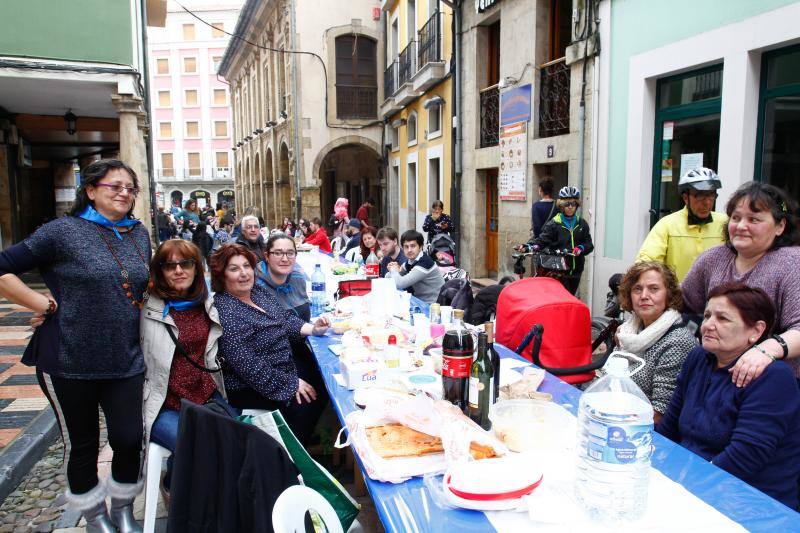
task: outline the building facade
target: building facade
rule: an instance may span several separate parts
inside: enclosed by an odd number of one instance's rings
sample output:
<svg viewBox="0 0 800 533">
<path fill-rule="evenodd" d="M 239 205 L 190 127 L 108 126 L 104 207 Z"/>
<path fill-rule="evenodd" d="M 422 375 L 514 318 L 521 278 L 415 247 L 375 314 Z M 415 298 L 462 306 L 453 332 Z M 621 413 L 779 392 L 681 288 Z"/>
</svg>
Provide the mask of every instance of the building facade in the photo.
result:
<svg viewBox="0 0 800 533">
<path fill-rule="evenodd" d="M 660 217 L 682 207 L 676 188 L 681 173 L 698 164 L 715 169 L 723 182 L 715 209 L 723 212 L 728 198 L 740 184 L 752 180 L 768 182 L 787 189 L 796 199 L 800 196 L 800 59 L 800 27 L 800 1 L 772 0 L 757 2 L 729 0 L 721 10 L 718 2 L 678 0 L 666 4 L 643 1 L 613 2 L 603 0 L 600 5 L 601 30 L 601 50 L 600 93 L 610 95 L 599 106 L 597 157 L 597 197 L 594 308 L 599 311 L 606 288 L 605 279 L 629 268 L 650 228 Z"/>
<path fill-rule="evenodd" d="M 248 39 L 231 41 L 223 57 L 219 72 L 231 85 L 236 196 L 240 212 L 251 211 L 260 214 L 268 225 L 277 226 L 284 217 L 329 217 L 337 197 L 349 198 L 352 217 L 357 206 L 371 196 L 378 204 L 372 215 L 376 224 L 382 223 L 385 183 L 381 162 L 382 128 L 378 113 L 383 77 L 378 65 L 378 55 L 382 49 L 379 2 L 375 0 L 354 0 L 346 2 L 321 2 L 310 0 L 248 0 L 243 7 L 234 32 Z"/>
<path fill-rule="evenodd" d="M 216 74 L 239 14 L 242 0 L 195 0 L 182 3 L 201 19 L 212 25 L 205 24 L 176 4 L 169 3 L 165 27 L 148 30 L 148 46 L 150 54 L 150 87 L 154 137 L 154 161 L 156 168 L 157 198 L 160 206 L 182 206 L 188 199 L 195 199 L 199 206 L 220 204 L 228 208 L 235 207 L 231 118 L 229 85 Z"/>
<path fill-rule="evenodd" d="M 497 0 L 461 3 L 461 49 L 459 58 L 461 115 L 455 173 L 459 182 L 462 265 L 475 277 L 499 277 L 513 272 L 512 249 L 515 244 L 527 242 L 530 237 L 532 203 L 538 200 L 538 181 L 547 176 L 553 177 L 557 189 L 568 184 L 581 189 L 583 203 L 580 214 L 591 223 L 593 217 L 591 175 L 595 68 L 597 28 L 590 10 L 594 3 L 574 0 Z M 585 290 L 590 272 L 585 272 L 583 286 Z"/>
<path fill-rule="evenodd" d="M 424 219 L 434 201 L 441 200 L 447 213 L 451 210 L 453 86 L 452 73 L 452 34 L 453 10 L 440 0 L 383 0 L 385 53 L 384 58 L 384 85 L 381 115 L 386 122 L 385 142 L 387 167 L 385 172 L 388 179 L 387 198 L 388 223 L 402 232 L 408 229 L 421 230 Z"/>
<path fill-rule="evenodd" d="M 138 174 L 141 192 L 136 202 L 135 216 L 150 226 L 150 174 L 147 153 L 148 121 L 144 78 L 146 67 L 144 26 L 163 24 L 167 0 L 132 0 L 113 2 L 102 0 L 78 0 L 54 3 L 43 0 L 10 0 L 0 3 L 0 240 L 3 247 L 22 240 L 41 224 L 66 212 L 74 200 L 79 177 L 77 169 L 100 157 L 120 157 Z"/>
</svg>

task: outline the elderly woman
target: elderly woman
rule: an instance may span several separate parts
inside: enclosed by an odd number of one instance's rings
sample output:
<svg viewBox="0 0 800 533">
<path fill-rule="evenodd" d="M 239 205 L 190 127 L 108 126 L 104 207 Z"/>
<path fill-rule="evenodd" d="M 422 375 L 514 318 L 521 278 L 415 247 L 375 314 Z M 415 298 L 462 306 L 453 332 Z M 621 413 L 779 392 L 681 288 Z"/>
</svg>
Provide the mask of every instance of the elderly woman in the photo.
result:
<svg viewBox="0 0 800 533">
<path fill-rule="evenodd" d="M 222 330 L 218 315 L 206 285 L 201 251 L 194 245 L 183 240 L 168 240 L 161 245 L 150 262 L 151 285 L 148 290 L 149 296 L 142 310 L 141 321 L 141 343 L 146 366 L 146 387 L 143 406 L 145 446 L 150 439 L 173 452 L 176 446 L 181 399 L 203 405 L 211 400 L 228 407 L 224 399 L 224 388 L 218 360 L 218 343 Z M 164 482 L 164 490 L 169 486 L 169 470 Z"/>
<path fill-rule="evenodd" d="M 227 394 L 231 405 L 241 409 L 279 409 L 290 427 L 301 442 L 306 444 L 317 422 L 313 415 L 318 410 L 314 400 L 319 396 L 314 387 L 298 375 L 298 370 L 293 358 L 291 342 L 297 342 L 308 335 L 324 335 L 330 325 L 326 318 L 319 318 L 312 324 L 297 316 L 293 310 L 286 309 L 265 289 L 254 283 L 255 278 L 256 256 L 240 245 L 228 245 L 216 252 L 211 259 L 212 287 L 215 292 L 215 305 L 218 310 L 223 330 L 220 347 L 226 362 L 223 370 Z"/>
<path fill-rule="evenodd" d="M 798 507 L 798 480 L 800 465 L 797 455 L 800 444 L 800 391 L 791 368 L 782 361 L 767 365 L 760 378 L 744 388 L 738 388 L 729 378 L 730 371 L 741 357 L 769 337 L 775 318 L 775 310 L 771 298 L 764 291 L 735 282 L 718 285 L 710 291 L 701 329 L 703 344 L 690 352 L 678 377 L 677 386 L 668 408 L 656 430 L 672 440 L 790 507 L 794 509 Z"/>
<path fill-rule="evenodd" d="M 25 240 L 0 252 L 0 295 L 31 310 L 44 321 L 37 329 L 23 357 L 23 363 L 36 367 L 38 381 L 57 418 L 66 447 L 67 501 L 85 516 L 88 531 L 114 532 L 114 524 L 123 532 L 142 531 L 133 519 L 132 502 L 142 487 L 139 479 L 142 444 L 142 400 L 145 366 L 139 341 L 140 308 L 148 280 L 150 241 L 147 231 L 133 215 L 134 201 L 139 191 L 138 179 L 134 171 L 121 160 L 107 159 L 92 162 L 83 169 L 75 202 L 68 214 L 41 227 Z M 105 484 L 98 479 L 97 465 L 100 433 L 98 412 L 101 407 L 106 420 L 109 442 L 114 452 L 110 476 Z M 16 275 L 35 269 L 39 269 L 52 297 L 27 287 Z M 111 518 L 105 503 L 107 493 L 111 496 Z"/>
<path fill-rule="evenodd" d="M 695 337 L 685 326 L 679 311 L 683 303 L 678 281 L 671 269 L 659 262 L 642 262 L 634 265 L 627 271 L 619 287 L 619 297 L 622 308 L 634 315 L 617 329 L 615 349 L 635 354 L 645 361 L 645 366 L 631 377 L 647 396 L 653 405 L 655 422 L 659 420 L 666 410 L 675 387 L 677 375 L 687 355 L 697 344 Z"/>
<path fill-rule="evenodd" d="M 760 375 L 775 360 L 786 359 L 800 379 L 800 277 L 796 272 L 800 261 L 800 234 L 797 227 L 795 202 L 782 190 L 769 184 L 750 182 L 741 186 L 728 201 L 726 209 L 729 219 L 725 234 L 726 244 L 709 249 L 698 257 L 682 284 L 686 310 L 696 314 L 702 314 L 706 299 L 714 287 L 727 282 L 736 281 L 764 290 L 776 305 L 777 314 L 774 334 L 748 350 L 737 362 L 731 373 L 736 386 L 745 386 Z"/>
</svg>

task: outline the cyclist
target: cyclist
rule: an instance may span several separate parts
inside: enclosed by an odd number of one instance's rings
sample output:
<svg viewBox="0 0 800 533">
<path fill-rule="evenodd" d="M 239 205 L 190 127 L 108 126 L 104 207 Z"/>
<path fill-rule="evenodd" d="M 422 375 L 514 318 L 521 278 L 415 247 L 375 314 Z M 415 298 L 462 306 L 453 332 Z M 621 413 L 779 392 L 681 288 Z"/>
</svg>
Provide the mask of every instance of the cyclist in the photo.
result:
<svg viewBox="0 0 800 533">
<path fill-rule="evenodd" d="M 724 214 L 713 211 L 718 189 L 721 189 L 721 182 L 715 171 L 708 168 L 701 167 L 687 171 L 680 179 L 678 189 L 685 206 L 682 210 L 661 218 L 651 230 L 639 250 L 636 261 L 657 261 L 665 264 L 673 270 L 681 283 L 697 257 L 706 250 L 724 242 L 723 230 L 729 218 Z"/>
<path fill-rule="evenodd" d="M 576 213 L 580 205 L 580 192 L 577 187 L 567 186 L 560 189 L 558 196 L 557 206 L 560 212 L 544 225 L 538 237 L 534 238 L 526 245 L 516 247 L 520 251 L 525 248 L 530 251 L 547 250 L 557 253 L 569 253 L 573 256 L 567 259 L 567 263 L 570 268 L 564 277 L 559 279 L 562 283 L 572 294 L 576 294 L 578 289 L 585 262 L 584 256 L 593 251 L 593 244 L 588 223 Z"/>
</svg>

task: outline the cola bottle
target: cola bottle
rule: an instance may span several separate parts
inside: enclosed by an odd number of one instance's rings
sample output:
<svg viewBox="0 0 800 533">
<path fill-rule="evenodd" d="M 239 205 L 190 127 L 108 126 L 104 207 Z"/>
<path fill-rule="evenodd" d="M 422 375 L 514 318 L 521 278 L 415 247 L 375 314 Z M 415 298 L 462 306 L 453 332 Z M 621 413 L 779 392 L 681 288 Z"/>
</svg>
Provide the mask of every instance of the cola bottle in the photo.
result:
<svg viewBox="0 0 800 533">
<path fill-rule="evenodd" d="M 464 314 L 463 310 L 453 310 L 453 320 L 445 334 L 442 343 L 442 370 L 443 398 L 449 401 L 461 409 L 463 413 L 468 414 L 468 394 L 470 373 L 475 348 L 473 337 L 465 327 L 463 323 Z"/>
</svg>

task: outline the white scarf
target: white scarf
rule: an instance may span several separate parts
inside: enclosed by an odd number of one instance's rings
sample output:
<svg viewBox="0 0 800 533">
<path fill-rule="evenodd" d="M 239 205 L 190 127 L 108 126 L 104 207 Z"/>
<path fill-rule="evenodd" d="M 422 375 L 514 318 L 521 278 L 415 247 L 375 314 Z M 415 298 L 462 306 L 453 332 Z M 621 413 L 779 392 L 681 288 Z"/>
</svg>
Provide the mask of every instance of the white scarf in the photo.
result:
<svg viewBox="0 0 800 533">
<path fill-rule="evenodd" d="M 677 322 L 682 318 L 680 313 L 673 309 L 667 309 L 658 319 L 647 327 L 641 330 L 642 325 L 641 321 L 635 314 L 618 328 L 616 335 L 619 347 L 625 351 L 638 355 L 640 355 L 656 342 L 663 337 L 666 332 Z"/>
</svg>

